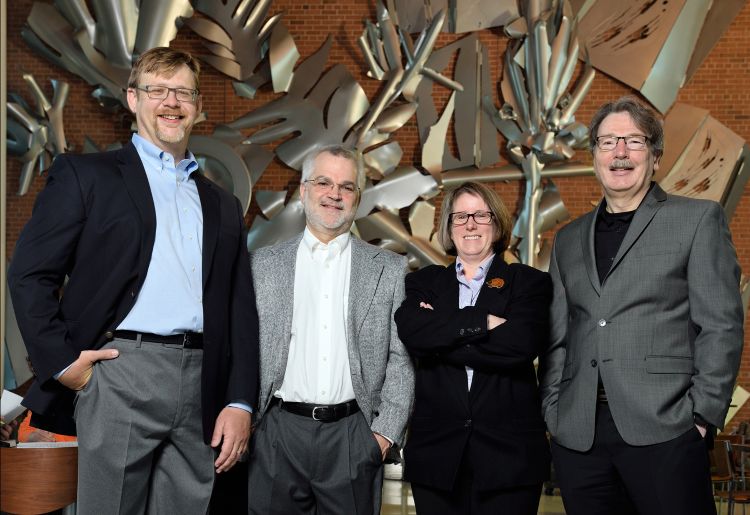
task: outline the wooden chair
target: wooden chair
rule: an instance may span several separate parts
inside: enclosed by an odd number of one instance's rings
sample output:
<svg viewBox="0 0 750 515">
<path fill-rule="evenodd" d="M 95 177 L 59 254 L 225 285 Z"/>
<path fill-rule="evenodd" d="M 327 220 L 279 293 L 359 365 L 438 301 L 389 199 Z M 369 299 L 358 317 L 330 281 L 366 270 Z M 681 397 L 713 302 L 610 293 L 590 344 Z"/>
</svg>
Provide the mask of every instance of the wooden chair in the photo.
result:
<svg viewBox="0 0 750 515">
<path fill-rule="evenodd" d="M 0 511 L 16 514 L 33 515 L 45 513 L 63 508 L 75 502 L 77 486 L 77 447 L 13 448 L 1 447 L 0 452 Z"/>
<path fill-rule="evenodd" d="M 732 460 L 732 447 L 730 442 L 725 439 L 715 441 L 715 445 L 711 452 L 711 467 L 712 481 L 714 485 L 714 495 L 719 501 L 719 509 L 723 501 L 726 501 L 728 506 L 728 515 L 733 515 L 735 504 L 743 504 L 743 515 L 745 515 L 745 505 L 750 503 L 750 490 L 742 490 L 738 489 L 738 480 Z M 716 487 L 726 487 L 722 489 Z"/>
</svg>

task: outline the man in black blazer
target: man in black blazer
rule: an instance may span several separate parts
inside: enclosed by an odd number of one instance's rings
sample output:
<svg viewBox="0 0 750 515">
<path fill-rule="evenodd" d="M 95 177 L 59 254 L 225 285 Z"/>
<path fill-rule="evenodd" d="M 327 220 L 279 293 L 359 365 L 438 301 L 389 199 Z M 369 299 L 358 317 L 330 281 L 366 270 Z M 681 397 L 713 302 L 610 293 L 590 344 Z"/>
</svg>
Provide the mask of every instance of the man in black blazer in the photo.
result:
<svg viewBox="0 0 750 515">
<path fill-rule="evenodd" d="M 126 96 L 138 123 L 138 132 L 124 148 L 114 152 L 58 157 L 17 244 L 9 272 L 9 284 L 18 322 L 37 376 L 23 403 L 54 428 L 74 413 L 79 441 L 78 513 L 206 513 L 215 473 L 230 469 L 246 449 L 257 392 L 258 326 L 249 261 L 243 235 L 243 214 L 237 199 L 197 173 L 197 161 L 186 149 L 189 133 L 201 110 L 198 62 L 186 53 L 158 47 L 143 54 L 134 66 Z"/>
</svg>

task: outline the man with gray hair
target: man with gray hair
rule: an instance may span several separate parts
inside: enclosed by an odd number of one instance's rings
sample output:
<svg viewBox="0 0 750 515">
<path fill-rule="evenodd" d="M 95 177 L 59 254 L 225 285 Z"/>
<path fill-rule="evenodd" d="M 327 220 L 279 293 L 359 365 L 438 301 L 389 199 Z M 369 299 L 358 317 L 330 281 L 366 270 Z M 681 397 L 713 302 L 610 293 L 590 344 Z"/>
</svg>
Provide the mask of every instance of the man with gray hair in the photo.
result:
<svg viewBox="0 0 750 515">
<path fill-rule="evenodd" d="M 355 152 L 339 145 L 316 148 L 304 160 L 300 191 L 306 219 L 305 231 L 291 240 L 253 252 L 252 262 L 260 325 L 261 391 L 249 464 L 249 513 L 266 514 L 379 514 L 384 460 L 389 447 L 402 444 L 413 401 L 414 376 L 410 359 L 397 334 L 392 315 L 403 301 L 406 258 L 366 243 L 349 234 L 365 182 L 361 159 Z"/>
<path fill-rule="evenodd" d="M 555 293 L 551 310 L 551 344 L 539 367 L 544 416 L 552 439 L 552 454 L 567 514 L 610 515 L 622 513 L 700 515 L 714 513 L 707 448 L 715 428 L 723 427 L 738 370 L 743 341 L 743 311 L 739 291 L 739 267 L 724 213 L 718 203 L 669 195 L 652 180 L 663 151 L 663 127 L 652 111 L 630 96 L 603 105 L 590 122 L 590 143 L 596 175 L 605 196 L 597 208 L 558 231 L 549 265 Z"/>
</svg>

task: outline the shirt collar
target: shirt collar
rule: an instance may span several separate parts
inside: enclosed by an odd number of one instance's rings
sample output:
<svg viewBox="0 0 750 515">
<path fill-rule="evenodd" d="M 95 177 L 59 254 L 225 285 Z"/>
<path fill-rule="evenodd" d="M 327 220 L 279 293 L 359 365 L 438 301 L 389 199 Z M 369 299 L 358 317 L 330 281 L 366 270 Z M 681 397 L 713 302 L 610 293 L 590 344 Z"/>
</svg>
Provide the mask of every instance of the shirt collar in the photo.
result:
<svg viewBox="0 0 750 515">
<path fill-rule="evenodd" d="M 188 149 L 184 158 L 178 163 L 172 163 L 171 154 L 167 153 L 151 142 L 142 137 L 135 132 L 132 137 L 132 142 L 144 162 L 144 165 L 148 164 L 158 170 L 163 169 L 162 162 L 168 158 L 170 165 L 166 169 L 174 169 L 178 179 L 184 181 L 188 180 L 192 172 L 196 171 L 199 166 L 195 157 Z"/>
<path fill-rule="evenodd" d="M 351 233 L 348 231 L 336 237 L 327 244 L 322 242 L 306 227 L 303 234 L 303 243 L 311 253 L 313 253 L 319 250 L 328 250 L 331 254 L 336 255 L 342 254 L 349 244 L 351 237 Z"/>
<path fill-rule="evenodd" d="M 495 256 L 495 253 L 493 253 L 484 260 L 478 267 L 477 272 L 472 281 L 482 281 L 486 276 L 490 266 Z M 460 258 L 461 257 L 457 257 L 455 263 L 456 275 L 460 278 L 464 276 L 464 265 Z"/>
</svg>

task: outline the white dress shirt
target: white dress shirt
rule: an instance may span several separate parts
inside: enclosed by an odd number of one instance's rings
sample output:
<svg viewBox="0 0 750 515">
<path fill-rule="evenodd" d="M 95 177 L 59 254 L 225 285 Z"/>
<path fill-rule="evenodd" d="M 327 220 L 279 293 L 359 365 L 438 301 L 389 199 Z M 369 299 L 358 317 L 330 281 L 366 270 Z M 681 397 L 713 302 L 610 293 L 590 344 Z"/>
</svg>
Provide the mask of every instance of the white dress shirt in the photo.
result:
<svg viewBox="0 0 750 515">
<path fill-rule="evenodd" d="M 297 252 L 296 260 L 291 338 L 288 359 L 282 386 L 274 395 L 288 402 L 300 402 L 320 404 L 338 404 L 355 398 L 351 378 L 346 335 L 348 302 L 351 270 L 351 256 L 350 233 L 344 233 L 327 244 L 322 243 L 306 228 Z"/>
</svg>

